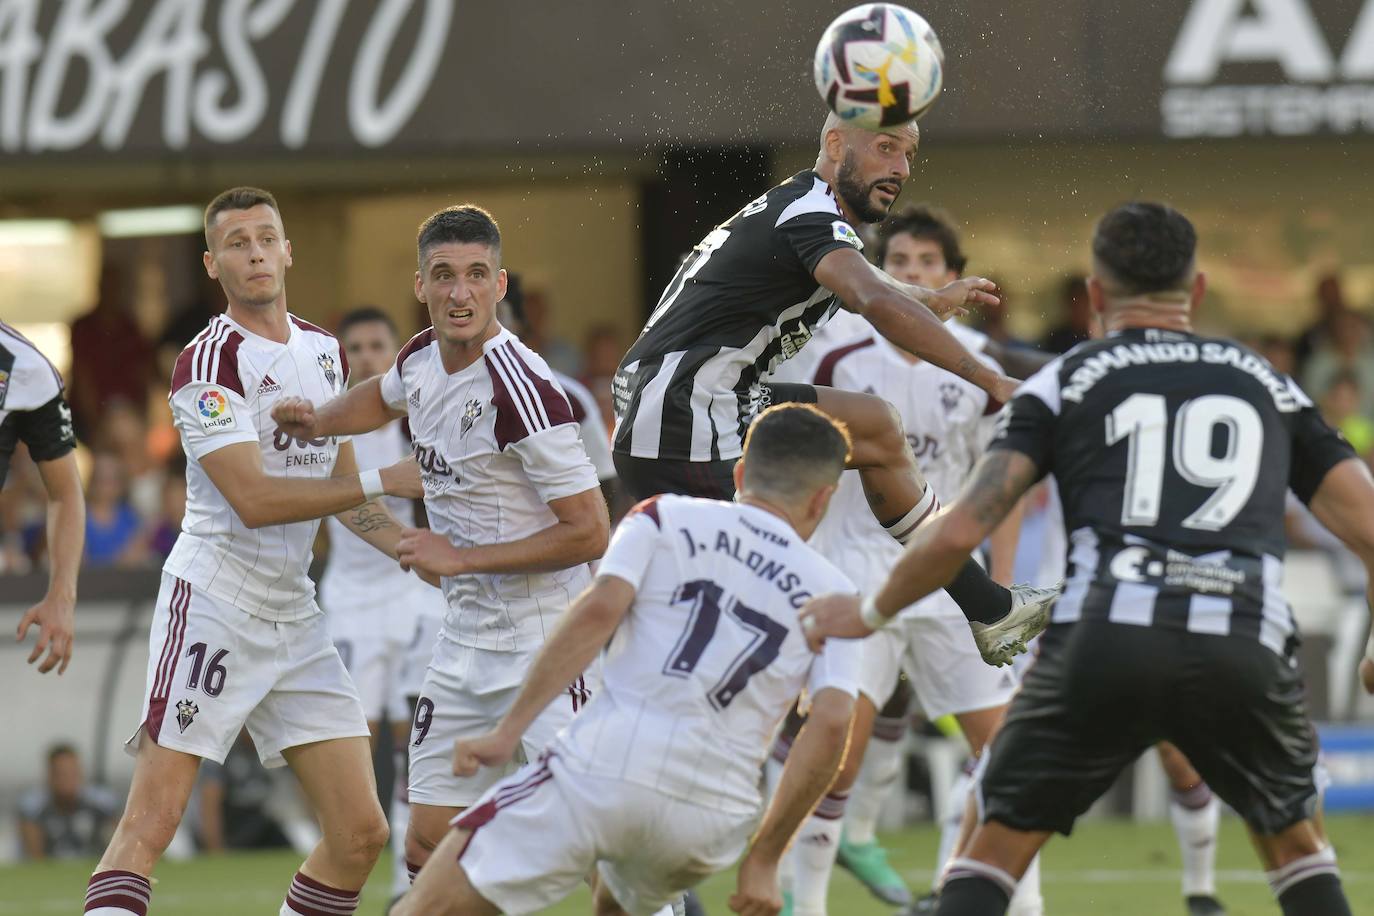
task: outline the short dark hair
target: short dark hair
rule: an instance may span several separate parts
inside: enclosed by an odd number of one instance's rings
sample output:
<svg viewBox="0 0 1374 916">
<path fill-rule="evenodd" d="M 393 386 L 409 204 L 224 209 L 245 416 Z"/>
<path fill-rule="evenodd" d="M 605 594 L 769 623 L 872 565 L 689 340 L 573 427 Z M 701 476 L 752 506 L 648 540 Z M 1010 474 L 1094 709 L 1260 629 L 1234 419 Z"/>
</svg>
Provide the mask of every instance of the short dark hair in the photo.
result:
<svg viewBox="0 0 1374 916">
<path fill-rule="evenodd" d="M 810 404 L 787 403 L 773 406 L 760 413 L 748 430 L 744 445 L 745 487 L 779 493 L 800 494 L 805 487 L 817 488 L 836 481 L 847 463 L 851 450 L 851 440 L 845 425 Z"/>
<path fill-rule="evenodd" d="M 417 260 L 422 267 L 426 252 L 434 245 L 446 243 L 481 243 L 490 246 L 499 258 L 501 243 L 499 227 L 490 213 L 477 205 L 465 204 L 447 207 L 432 214 L 421 223 L 417 235 Z"/>
<path fill-rule="evenodd" d="M 917 239 L 932 240 L 940 246 L 947 268 L 961 276 L 968 260 L 962 251 L 958 231 L 949 215 L 941 209 L 928 205 L 920 204 L 905 208 L 880 224 L 877 230 L 877 241 L 875 247 L 875 256 L 880 267 L 885 261 L 889 243 L 892 237 L 904 233 Z"/>
<path fill-rule="evenodd" d="M 1182 289 L 1188 281 L 1194 265 L 1197 237 L 1192 223 L 1178 211 L 1164 204 L 1137 201 L 1124 204 L 1107 213 L 1098 223 L 1093 237 L 1092 252 L 1099 269 L 1105 271 L 1118 287 L 1114 292 L 1131 295 Z"/>
<path fill-rule="evenodd" d="M 246 210 L 262 204 L 268 205 L 280 216 L 280 209 L 274 196 L 266 190 L 249 186 L 239 186 L 223 191 L 212 200 L 206 208 L 204 216 L 204 227 L 207 249 L 210 245 L 210 230 L 220 212 L 232 210 Z"/>
<path fill-rule="evenodd" d="M 69 755 L 74 757 L 78 756 L 76 749 L 72 744 L 65 742 L 60 742 L 52 745 L 48 748 L 46 755 L 47 762 L 50 767 L 57 758 L 62 756 Z"/>
<path fill-rule="evenodd" d="M 348 330 L 360 324 L 379 322 L 387 326 L 394 337 L 397 333 L 397 327 L 392 317 L 379 307 L 368 305 L 356 308 L 346 313 L 338 323 L 335 333 L 336 338 L 342 339 Z"/>
</svg>

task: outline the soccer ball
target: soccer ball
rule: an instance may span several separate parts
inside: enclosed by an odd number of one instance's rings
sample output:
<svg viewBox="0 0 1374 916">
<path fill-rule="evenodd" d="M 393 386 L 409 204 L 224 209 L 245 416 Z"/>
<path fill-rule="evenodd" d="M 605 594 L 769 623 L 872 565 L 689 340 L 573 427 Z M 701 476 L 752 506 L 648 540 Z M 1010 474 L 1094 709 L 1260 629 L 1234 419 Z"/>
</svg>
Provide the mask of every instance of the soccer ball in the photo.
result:
<svg viewBox="0 0 1374 916">
<path fill-rule="evenodd" d="M 845 121 L 862 129 L 875 130 L 904 124 L 925 114 L 933 105 L 942 88 L 944 54 L 935 32 L 923 18 L 905 7 L 887 3 L 871 3 L 853 8 L 836 18 L 824 32 L 815 51 L 813 74 L 816 86 L 828 106 Z"/>
</svg>

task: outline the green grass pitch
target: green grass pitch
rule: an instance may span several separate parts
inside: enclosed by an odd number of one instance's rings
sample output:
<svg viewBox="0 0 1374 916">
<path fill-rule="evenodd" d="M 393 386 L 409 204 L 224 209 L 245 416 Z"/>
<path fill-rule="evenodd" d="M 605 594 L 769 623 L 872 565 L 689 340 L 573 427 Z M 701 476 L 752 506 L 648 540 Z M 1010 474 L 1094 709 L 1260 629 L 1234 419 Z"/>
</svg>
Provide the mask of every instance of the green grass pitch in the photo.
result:
<svg viewBox="0 0 1374 916">
<path fill-rule="evenodd" d="M 1120 821 L 1086 821 L 1070 839 L 1053 839 L 1042 861 L 1047 916 L 1166 916 L 1184 913 L 1178 889 L 1178 853 L 1171 827 L 1166 823 L 1139 824 Z M 275 914 L 298 859 L 289 853 L 236 854 L 159 866 L 151 913 L 155 916 L 240 916 L 244 914 Z M 92 861 L 0 867 L 0 914 L 69 914 L 79 912 Z M 1220 894 L 1232 916 L 1254 916 L 1278 913 L 1238 820 L 1224 817 L 1218 865 Z M 1374 914 L 1374 816 L 1331 817 L 1327 827 L 1340 856 L 1345 883 L 1355 913 Z M 915 890 L 925 889 L 938 837 L 933 828 L 923 827 L 884 837 L 895 861 Z M 837 870 L 830 892 L 829 916 L 863 916 L 893 913 L 892 909 L 874 900 L 847 874 Z M 373 916 L 384 911 L 390 878 L 390 859 L 380 862 L 358 913 Z M 725 916 L 733 879 L 728 873 L 711 880 L 699 890 L 711 916 Z M 589 914 L 588 897 L 581 892 L 548 912 L 554 914 Z"/>
</svg>

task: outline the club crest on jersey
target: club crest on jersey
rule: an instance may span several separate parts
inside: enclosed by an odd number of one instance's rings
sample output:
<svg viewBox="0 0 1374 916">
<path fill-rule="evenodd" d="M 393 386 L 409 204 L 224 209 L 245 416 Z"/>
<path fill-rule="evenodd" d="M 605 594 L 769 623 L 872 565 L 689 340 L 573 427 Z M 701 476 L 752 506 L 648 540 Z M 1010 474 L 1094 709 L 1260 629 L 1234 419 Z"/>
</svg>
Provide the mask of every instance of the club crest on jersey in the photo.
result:
<svg viewBox="0 0 1374 916">
<path fill-rule="evenodd" d="M 835 240 L 847 243 L 852 245 L 856 248 L 862 250 L 864 246 L 862 241 L 858 234 L 848 222 L 841 220 L 837 220 L 832 223 L 833 236 Z"/>
<path fill-rule="evenodd" d="M 943 382 L 939 387 L 941 403 L 947 413 L 953 411 L 958 405 L 963 393 L 958 384 L 951 382 Z"/>
<path fill-rule="evenodd" d="M 461 421 L 461 430 L 460 435 L 466 434 L 470 430 L 474 423 L 482 415 L 482 403 L 477 399 L 471 399 L 465 405 Z"/>
<path fill-rule="evenodd" d="M 317 361 L 329 385 L 333 388 L 337 388 L 337 374 L 335 370 L 335 361 L 333 357 L 327 353 L 322 353 L 317 356 Z"/>
<path fill-rule="evenodd" d="M 2 407 L 5 401 L 9 385 L 10 373 L 4 370 L 0 369 L 0 407 Z"/>
<path fill-rule="evenodd" d="M 208 386 L 201 389 L 196 400 L 196 408 L 203 428 L 207 431 L 220 431 L 235 428 L 236 421 L 224 392 L 216 386 Z"/>
<path fill-rule="evenodd" d="M 196 703 L 188 699 L 183 699 L 176 704 L 177 714 L 177 722 L 181 732 L 184 733 L 192 723 L 199 710 Z"/>
</svg>

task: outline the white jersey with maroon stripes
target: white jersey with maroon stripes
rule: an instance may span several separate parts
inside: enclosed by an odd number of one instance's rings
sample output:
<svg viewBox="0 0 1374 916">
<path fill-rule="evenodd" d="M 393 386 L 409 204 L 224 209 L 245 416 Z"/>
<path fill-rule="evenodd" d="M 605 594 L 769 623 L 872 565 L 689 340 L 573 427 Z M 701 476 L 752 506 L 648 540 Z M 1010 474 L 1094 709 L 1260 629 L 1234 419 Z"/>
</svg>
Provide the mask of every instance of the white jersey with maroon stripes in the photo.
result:
<svg viewBox="0 0 1374 916">
<path fill-rule="evenodd" d="M 830 592 L 855 592 L 849 579 L 802 540 L 784 519 L 751 505 L 667 495 L 641 502 L 621 523 L 597 573 L 626 581 L 636 589 L 632 608 L 616 630 L 603 661 L 603 689 L 556 739 L 552 750 L 569 769 L 646 786 L 672 797 L 716 810 L 748 812 L 760 806 L 759 774 L 776 727 L 801 692 L 835 688 L 856 695 L 862 649 L 859 641 L 829 640 L 820 654 L 811 653 L 796 616 L 809 597 Z"/>
<path fill-rule="evenodd" d="M 617 477 L 612 457 L 610 433 L 605 424 L 602 413 L 593 393 L 577 380 L 551 369 L 553 377 L 563 390 L 569 402 L 574 420 L 578 424 L 586 451 L 600 481 L 607 481 Z"/>
<path fill-rule="evenodd" d="M 215 450 L 240 442 L 257 443 L 266 475 L 287 478 L 323 478 L 331 476 L 342 437 L 299 440 L 282 433 L 270 418 L 271 407 L 282 397 L 298 396 L 320 404 L 338 395 L 347 384 L 348 364 L 335 337 L 321 328 L 290 315 L 290 337 L 284 344 L 259 336 L 222 313 L 186 347 L 177 360 L 168 399 L 187 459 L 187 503 L 181 533 L 164 565 L 164 570 L 251 614 L 275 621 L 298 620 L 320 612 L 314 600 L 315 588 L 307 573 L 319 519 L 251 529 L 245 525 L 202 467 L 201 460 Z"/>
<path fill-rule="evenodd" d="M 941 502 L 953 502 L 994 432 L 995 420 L 986 393 L 973 384 L 930 363 L 912 361 L 884 337 L 866 335 L 834 348 L 820 360 L 813 383 L 874 394 L 889 402 L 898 411 L 919 466 Z M 852 576 L 864 590 L 879 587 L 904 548 L 875 520 L 866 502 L 857 470 L 845 472 L 825 518 L 810 543 Z M 1001 371 L 992 359 L 980 353 L 979 358 L 996 370 Z"/>
<path fill-rule="evenodd" d="M 326 523 L 330 539 L 328 560 L 319 584 L 328 612 L 335 613 L 342 610 L 364 612 L 369 605 L 380 619 L 390 616 L 386 606 L 399 589 L 408 589 L 418 579 L 400 569 L 395 560 L 364 541 L 339 520 L 331 515 Z M 381 469 L 402 460 L 410 454 L 410 441 L 403 431 L 401 421 L 397 420 L 373 431 L 351 437 L 359 470 Z M 414 508 L 409 500 L 384 495 L 379 500 L 404 525 L 414 525 Z M 413 616 L 398 627 L 409 636 L 413 626 Z M 395 628 L 379 621 L 378 632 Z"/>
<path fill-rule="evenodd" d="M 587 457 L 568 402 L 543 359 L 504 329 L 484 344 L 482 359 L 450 375 L 444 368 L 432 328 L 408 341 L 381 382 L 381 394 L 390 407 L 408 412 L 415 454 L 420 465 L 430 526 L 459 548 L 521 540 L 557 523 L 548 503 L 599 487 L 596 473 Z M 445 578 L 442 585 L 449 607 L 443 636 L 464 646 L 499 651 L 519 651 L 538 648 L 563 611 L 590 581 L 588 564 L 548 573 L 480 574 Z"/>
</svg>

